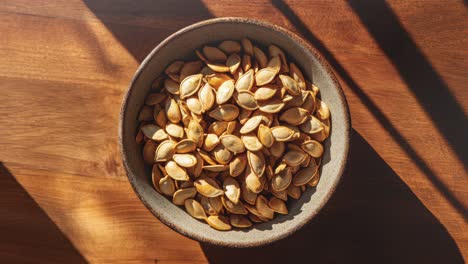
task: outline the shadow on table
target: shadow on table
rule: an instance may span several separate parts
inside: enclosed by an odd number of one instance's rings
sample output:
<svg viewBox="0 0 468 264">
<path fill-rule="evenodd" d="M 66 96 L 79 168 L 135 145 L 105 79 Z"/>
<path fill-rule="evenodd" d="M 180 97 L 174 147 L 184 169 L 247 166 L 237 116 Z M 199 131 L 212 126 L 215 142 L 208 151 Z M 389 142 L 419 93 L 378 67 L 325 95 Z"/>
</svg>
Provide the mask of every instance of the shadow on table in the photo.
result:
<svg viewBox="0 0 468 264">
<path fill-rule="evenodd" d="M 328 49 L 320 39 L 311 32 L 307 26 L 283 0 L 272 0 L 272 4 L 287 18 L 303 37 L 311 43 L 325 58 L 350 89 L 368 109 L 399 145 L 424 174 L 444 196 L 466 221 L 468 218 L 468 213 L 465 206 L 459 200 L 443 182 L 438 177 L 430 168 L 426 162 L 422 159 L 398 130 L 389 120 L 376 104 L 366 95 L 363 88 L 358 85 L 341 64 Z M 459 125 L 459 113 L 456 106 L 450 106 L 446 108 L 456 114 L 454 119 L 447 118 L 443 122 L 449 126 Z M 437 98 L 437 93 L 442 93 L 442 101 L 451 101 L 451 94 L 447 95 L 448 90 L 444 92 L 435 92 L 429 90 L 425 92 Z M 386 27 L 381 29 L 384 33 L 388 27 L 397 27 L 394 31 L 400 32 L 397 34 L 405 34 L 404 30 L 398 29 L 399 25 L 392 22 L 386 22 Z M 430 74 L 432 79 L 439 77 L 432 70 L 431 66 L 426 65 L 421 70 L 427 72 L 424 74 Z M 466 122 L 461 122 L 459 131 L 451 132 L 460 135 L 460 131 L 466 131 Z M 417 55 L 415 64 L 429 63 Z M 459 141 L 460 146 L 465 147 L 467 138 L 465 137 Z M 406 42 L 409 36 L 399 36 L 400 41 Z M 440 79 L 439 82 L 429 86 L 435 85 L 440 91 Z M 386 20 L 388 15 L 383 14 L 382 18 Z M 416 81 L 407 84 L 410 86 Z M 463 160 L 467 158 L 462 155 Z M 361 9 L 361 13 L 366 12 Z M 418 69 L 418 64 L 414 66 Z M 424 105 L 425 108 L 430 106 Z M 449 137 L 451 135 L 443 135 Z"/>
<path fill-rule="evenodd" d="M 361 135 L 354 131 L 348 169 L 335 193 L 322 211 L 309 224 L 288 238 L 264 247 L 240 249 L 219 247 L 208 244 L 200 244 L 208 260 L 213 263 L 301 263 L 307 260 L 316 263 L 357 263 L 361 262 L 380 263 L 464 263 L 461 254 L 453 239 L 444 227 L 420 201 L 409 188 L 365 140 Z"/>
<path fill-rule="evenodd" d="M 465 171 L 468 163 L 468 126 L 467 118 L 462 108 L 451 93 L 448 86 L 436 71 L 401 24 L 398 18 L 386 0 L 364 1 L 350 0 L 348 4 L 358 16 L 371 35 L 385 54 L 391 61 L 408 87 L 414 94 L 419 103 L 430 117 L 441 134 L 447 141 L 458 157 L 465 166 Z M 453 28 L 454 35 L 458 31 L 462 32 L 462 28 Z"/>
<path fill-rule="evenodd" d="M 0 161 L 0 262 L 5 263 L 87 263 L 83 256 L 79 253 L 67 238 L 27 192 L 17 181 L 4 165 Z"/>
<path fill-rule="evenodd" d="M 82 0 L 85 4 L 131 54 L 140 63 L 154 47 L 171 34 L 180 29 L 193 23 L 207 19 L 214 17 L 200 0 L 183 1 L 163 0 L 154 1 L 150 0 L 141 0 L 137 1 L 129 0 Z"/>
</svg>

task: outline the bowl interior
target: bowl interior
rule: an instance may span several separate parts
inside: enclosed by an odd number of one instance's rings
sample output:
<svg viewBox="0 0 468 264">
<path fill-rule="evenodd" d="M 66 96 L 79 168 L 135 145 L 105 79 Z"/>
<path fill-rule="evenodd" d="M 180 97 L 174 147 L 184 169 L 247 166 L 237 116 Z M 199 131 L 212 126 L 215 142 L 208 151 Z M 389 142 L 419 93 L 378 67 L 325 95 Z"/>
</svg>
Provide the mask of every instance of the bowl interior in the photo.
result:
<svg viewBox="0 0 468 264">
<path fill-rule="evenodd" d="M 123 104 L 120 129 L 120 141 L 125 165 L 131 182 L 137 194 L 146 206 L 162 221 L 179 232 L 198 240 L 223 245 L 242 247 L 259 245 L 271 242 L 284 237 L 301 227 L 315 215 L 329 198 L 340 178 L 346 162 L 349 142 L 349 120 L 347 107 L 340 87 L 320 60 L 301 40 L 282 29 L 256 21 L 241 19 L 230 18 L 205 21 L 184 29 L 176 33 L 162 43 L 145 59 L 136 75 Z M 331 113 L 331 134 L 324 144 L 325 150 L 321 172 L 321 179 L 316 189 L 308 188 L 299 200 L 291 203 L 288 215 L 279 215 L 272 222 L 257 224 L 252 229 L 221 232 L 213 229 L 206 224 L 195 219 L 154 190 L 150 178 L 150 170 L 144 165 L 141 152 L 141 147 L 134 143 L 138 124 L 137 119 L 138 113 L 151 86 L 152 81 L 163 72 L 165 67 L 171 62 L 178 59 L 185 60 L 189 57 L 193 57 L 194 51 L 206 44 L 228 39 L 239 40 L 246 36 L 255 42 L 266 46 L 274 44 L 281 48 L 302 70 L 304 75 L 321 89 L 321 98 L 329 106 Z"/>
</svg>

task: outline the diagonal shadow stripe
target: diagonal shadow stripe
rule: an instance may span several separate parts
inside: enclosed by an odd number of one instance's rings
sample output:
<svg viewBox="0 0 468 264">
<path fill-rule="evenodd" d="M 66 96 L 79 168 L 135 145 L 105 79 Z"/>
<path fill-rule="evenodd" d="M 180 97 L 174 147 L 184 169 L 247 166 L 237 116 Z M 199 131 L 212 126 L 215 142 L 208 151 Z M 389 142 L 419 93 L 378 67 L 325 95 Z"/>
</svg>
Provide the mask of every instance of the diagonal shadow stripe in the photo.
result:
<svg viewBox="0 0 468 264">
<path fill-rule="evenodd" d="M 43 210 L 21 185 L 17 181 L 5 166 L 0 161 L 0 259 L 2 263 L 87 263 L 86 260 Z"/>
<path fill-rule="evenodd" d="M 450 203 L 462 216 L 466 220 L 468 220 L 468 211 L 465 207 L 451 192 L 429 167 L 422 158 L 421 159 L 412 147 L 393 125 L 384 114 L 370 98 L 365 93 L 350 76 L 344 68 L 321 41 L 314 35 L 287 4 L 280 0 L 272 0 L 273 5 L 284 14 L 305 39 L 312 43 L 314 46 L 325 58 L 332 66 L 336 73 L 340 75 L 342 79 L 360 100 L 363 105 L 365 105 L 374 116 L 386 129 L 393 138 L 433 184 L 445 197 Z"/>
<path fill-rule="evenodd" d="M 361 21 L 386 55 L 391 61 L 407 85 L 414 94 L 419 103 L 429 115 L 439 131 L 442 134 L 463 163 L 466 171 L 468 163 L 468 121 L 462 108 L 451 94 L 448 86 L 437 73 L 401 24 L 389 5 L 384 0 L 364 1 L 351 0 L 347 2 L 359 17 Z"/>
</svg>

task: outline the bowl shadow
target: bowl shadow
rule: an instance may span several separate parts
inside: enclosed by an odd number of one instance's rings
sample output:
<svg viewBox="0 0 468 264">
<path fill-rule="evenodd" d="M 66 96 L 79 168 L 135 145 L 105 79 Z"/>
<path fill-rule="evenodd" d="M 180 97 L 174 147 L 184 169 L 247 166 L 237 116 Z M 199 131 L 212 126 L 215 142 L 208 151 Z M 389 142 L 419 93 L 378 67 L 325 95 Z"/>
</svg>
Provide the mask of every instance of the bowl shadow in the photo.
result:
<svg viewBox="0 0 468 264">
<path fill-rule="evenodd" d="M 332 198 L 316 217 L 299 231 L 287 238 L 265 246 L 253 248 L 229 248 L 200 243 L 201 247 L 210 263 L 293 263 L 300 263 L 307 259 L 319 263 L 327 262 L 336 263 L 365 262 L 392 263 L 464 263 L 459 249 L 446 229 L 412 192 L 411 190 L 364 139 L 360 134 L 353 130 L 348 168 Z"/>
</svg>

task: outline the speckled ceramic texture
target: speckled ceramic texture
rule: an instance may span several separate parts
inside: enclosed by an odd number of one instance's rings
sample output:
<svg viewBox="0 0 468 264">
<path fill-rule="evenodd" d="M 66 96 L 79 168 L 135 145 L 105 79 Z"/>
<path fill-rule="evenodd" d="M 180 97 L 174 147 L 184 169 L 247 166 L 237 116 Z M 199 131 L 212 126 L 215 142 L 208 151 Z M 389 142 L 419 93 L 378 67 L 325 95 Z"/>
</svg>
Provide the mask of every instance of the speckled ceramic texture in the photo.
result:
<svg viewBox="0 0 468 264">
<path fill-rule="evenodd" d="M 348 107 L 341 88 L 325 60 L 306 42 L 296 35 L 280 27 L 256 20 L 241 18 L 218 18 L 197 23 L 174 33 L 155 48 L 140 65 L 124 97 L 121 112 L 119 130 L 119 142 L 125 168 L 130 182 L 138 196 L 147 208 L 161 221 L 178 232 L 196 240 L 214 244 L 235 247 L 248 247 L 264 245 L 291 235 L 311 220 L 327 202 L 334 191 L 346 167 L 350 136 L 350 121 Z M 226 231 L 221 232 L 209 227 L 206 223 L 193 218 L 166 198 L 156 192 L 152 186 L 149 168 L 144 165 L 140 147 L 134 142 L 138 125 L 137 117 L 151 86 L 152 81 L 163 72 L 165 67 L 174 60 L 183 60 L 193 55 L 194 51 L 206 44 L 227 39 L 239 40 L 246 37 L 265 46 L 272 44 L 279 46 L 303 71 L 304 75 L 320 88 L 323 101 L 329 106 L 331 113 L 331 136 L 325 143 L 325 150 L 320 182 L 315 189 L 308 188 L 300 199 L 291 203 L 288 215 L 278 215 L 274 220 L 267 223 L 256 224 L 250 229 Z"/>
</svg>

